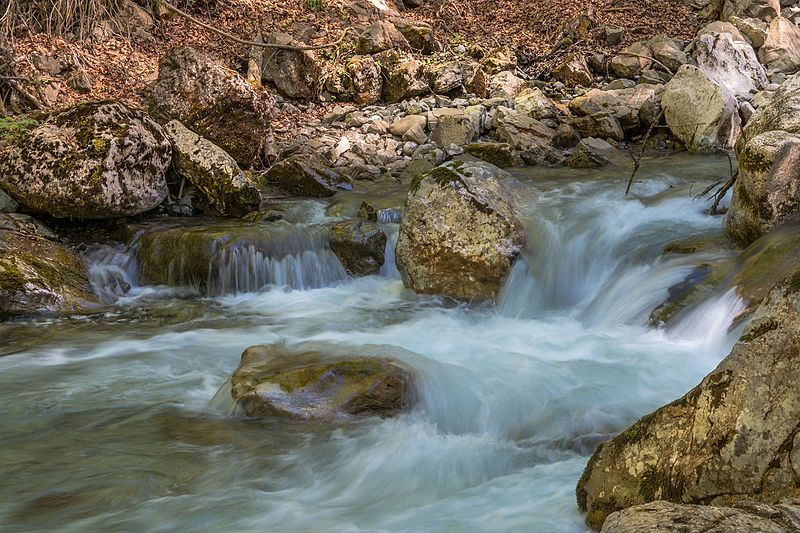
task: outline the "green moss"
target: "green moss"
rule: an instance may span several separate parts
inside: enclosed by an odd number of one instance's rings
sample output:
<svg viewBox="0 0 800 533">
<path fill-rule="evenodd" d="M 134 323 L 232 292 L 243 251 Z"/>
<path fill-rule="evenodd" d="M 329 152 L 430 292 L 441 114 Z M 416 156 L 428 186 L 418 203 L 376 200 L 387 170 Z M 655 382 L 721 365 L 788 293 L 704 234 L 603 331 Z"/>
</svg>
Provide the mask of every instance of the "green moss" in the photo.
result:
<svg viewBox="0 0 800 533">
<path fill-rule="evenodd" d="M 15 263 L 10 261 L 0 261 L 0 288 L 9 293 L 13 294 L 21 291 L 24 289 L 26 282 L 25 278 L 20 271 Z"/>
<path fill-rule="evenodd" d="M 684 491 L 685 482 L 677 475 L 677 479 L 673 480 L 668 471 L 660 470 L 656 467 L 651 465 L 645 471 L 639 479 L 639 485 L 638 494 L 644 503 L 656 500 L 679 501 Z"/>
<path fill-rule="evenodd" d="M 779 325 L 775 320 L 768 320 L 765 322 L 754 326 L 746 333 L 741 336 L 740 341 L 745 342 L 750 342 L 760 337 L 773 330 L 778 329 Z"/>
</svg>

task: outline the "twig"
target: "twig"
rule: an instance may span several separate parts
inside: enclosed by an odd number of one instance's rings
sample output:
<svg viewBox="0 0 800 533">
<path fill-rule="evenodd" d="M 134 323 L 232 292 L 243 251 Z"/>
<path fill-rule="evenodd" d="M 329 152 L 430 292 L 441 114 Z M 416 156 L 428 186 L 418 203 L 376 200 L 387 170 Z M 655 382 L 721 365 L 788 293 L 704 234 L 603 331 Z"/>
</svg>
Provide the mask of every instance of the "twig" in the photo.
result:
<svg viewBox="0 0 800 533">
<path fill-rule="evenodd" d="M 652 57 L 634 53 L 630 52 L 623 52 L 618 53 L 617 55 L 630 56 L 648 60 L 653 62 L 659 65 L 665 69 L 671 76 L 675 75 L 672 70 L 661 62 Z"/>
<path fill-rule="evenodd" d="M 16 91 L 21 95 L 32 105 L 37 109 L 41 110 L 45 109 L 44 105 L 40 103 L 37 99 L 20 85 L 17 81 L 13 80 L 8 80 L 8 84 Z"/>
<path fill-rule="evenodd" d="M 640 152 L 638 158 L 631 149 L 631 156 L 634 161 L 634 168 L 628 181 L 625 193 L 626 197 L 629 194 L 634 178 L 640 167 L 642 158 L 646 149 L 647 143 L 651 135 L 654 128 L 661 118 L 664 113 L 665 108 L 662 108 L 660 112 L 650 125 L 643 140 Z"/>
<path fill-rule="evenodd" d="M 197 25 L 240 44 L 264 48 L 296 51 L 319 50 L 338 47 L 345 39 L 349 31 L 353 29 L 349 27 L 344 30 L 340 38 L 336 42 L 319 45 L 307 46 L 299 46 L 274 43 L 268 43 L 244 40 L 224 31 L 210 25 L 179 9 L 168 2 L 160 0 L 164 7 L 183 17 Z"/>
</svg>

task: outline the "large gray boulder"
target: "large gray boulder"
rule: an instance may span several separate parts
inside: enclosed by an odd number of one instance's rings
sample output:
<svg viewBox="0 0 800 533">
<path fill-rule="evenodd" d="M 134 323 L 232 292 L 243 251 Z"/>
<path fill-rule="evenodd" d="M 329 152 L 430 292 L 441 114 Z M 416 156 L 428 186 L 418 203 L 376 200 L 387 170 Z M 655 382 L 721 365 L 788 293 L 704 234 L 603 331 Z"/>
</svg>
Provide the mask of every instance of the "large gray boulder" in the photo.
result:
<svg viewBox="0 0 800 533">
<path fill-rule="evenodd" d="M 585 94 L 572 100 L 569 105 L 570 110 L 578 116 L 589 116 L 603 112 L 607 112 L 618 121 L 625 131 L 632 133 L 648 129 L 660 112 L 658 100 L 659 93 L 654 86 L 644 85 L 638 85 L 632 88 L 611 90 L 592 89 Z"/>
<path fill-rule="evenodd" d="M 274 83 L 280 93 L 291 98 L 310 98 L 316 95 L 318 90 L 322 68 L 314 53 L 308 50 L 296 50 L 264 49 L 263 54 L 263 80 Z M 289 35 L 282 33 L 272 33 L 267 38 L 267 43 L 286 45 L 301 45 Z"/>
<path fill-rule="evenodd" d="M 345 354 L 329 354 L 311 350 L 291 350 L 281 346 L 262 345 L 248 348 L 242 355 L 240 364 L 231 379 L 231 393 L 234 401 L 249 417 L 277 417 L 328 423 L 346 423 L 369 417 L 393 417 L 410 408 L 416 400 L 415 377 L 413 370 L 399 362 L 384 358 L 356 356 Z"/>
<path fill-rule="evenodd" d="M 678 71 L 673 79 L 666 85 L 661 102 L 667 123 L 673 135 L 691 151 L 711 151 L 721 148 L 729 148 L 733 146 L 741 130 L 741 120 L 739 116 L 737 101 L 733 94 L 720 84 L 703 73 L 698 67 L 691 65 L 684 65 Z"/>
<path fill-rule="evenodd" d="M 163 58 L 159 66 L 158 77 L 149 94 L 149 102 L 151 115 L 162 124 L 175 119 L 222 148 L 243 165 L 250 165 L 258 155 L 269 130 L 269 119 L 270 103 L 267 97 L 256 92 L 250 84 L 239 74 L 203 53 L 189 47 L 175 48 Z"/>
<path fill-rule="evenodd" d="M 761 62 L 769 71 L 786 72 L 796 72 L 800 67 L 800 29 L 791 21 L 783 17 L 776 17 L 770 24 L 764 45 L 759 49 L 758 56 Z"/>
<path fill-rule="evenodd" d="M 749 244 L 774 227 L 793 218 L 800 213 L 800 135 L 778 130 L 764 133 L 750 140 L 738 155 L 739 174 L 735 183 L 730 207 L 726 217 L 726 231 L 729 236 L 742 243 Z"/>
<path fill-rule="evenodd" d="M 240 217 L 259 208 L 261 197 L 257 188 L 241 170 L 234 159 L 222 149 L 188 129 L 178 121 L 173 120 L 164 126 L 173 146 L 175 158 L 175 169 L 180 175 L 185 177 L 201 191 L 215 210 L 223 215 Z"/>
<path fill-rule="evenodd" d="M 600 446 L 590 460 L 578 484 L 576 493 L 579 507 L 588 513 L 586 523 L 598 530 L 610 513 L 656 500 L 717 505 L 727 505 L 742 499 L 756 499 L 769 503 L 797 496 L 798 456 L 800 449 L 800 397 L 797 393 L 800 382 L 800 275 L 796 274 L 774 288 L 760 306 L 729 355 L 698 386 L 681 398 L 644 417 L 618 436 Z"/>
<path fill-rule="evenodd" d="M 763 89 L 769 82 L 766 72 L 759 62 L 755 52 L 751 45 L 745 42 L 734 40 L 730 33 L 708 33 L 699 37 L 695 43 L 693 56 L 702 72 L 725 88 L 738 98 L 745 98 L 749 99 L 751 94 Z"/>
<path fill-rule="evenodd" d="M 405 285 L 421 293 L 446 295 L 462 299 L 496 299 L 504 278 L 524 246 L 525 238 L 523 227 L 516 214 L 515 188 L 519 185 L 509 174 L 488 163 L 449 162 L 413 180 L 407 197 L 396 249 L 396 261 Z"/>
<path fill-rule="evenodd" d="M 98 305 L 88 281 L 87 269 L 84 260 L 67 247 L 52 240 L 53 234 L 32 218 L 26 215 L 0 213 L 0 316 L 19 315 L 48 312 L 84 311 Z"/>
<path fill-rule="evenodd" d="M 158 206 L 167 196 L 165 173 L 172 160 L 172 149 L 163 129 L 145 114 L 131 109 L 120 103 L 107 101 L 85 103 L 58 114 L 30 132 L 19 142 L 4 151 L 0 158 L 0 186 L 17 201 L 32 211 L 60 218 L 95 219 L 114 218 L 141 214 Z"/>
<path fill-rule="evenodd" d="M 776 505 L 770 505 L 749 501 L 738 502 L 731 507 L 676 504 L 663 501 L 658 501 L 633 507 L 610 515 L 603 526 L 602 533 L 737 533 L 741 532 L 756 533 L 788 533 L 800 530 L 800 500 L 788 500 Z"/>
</svg>

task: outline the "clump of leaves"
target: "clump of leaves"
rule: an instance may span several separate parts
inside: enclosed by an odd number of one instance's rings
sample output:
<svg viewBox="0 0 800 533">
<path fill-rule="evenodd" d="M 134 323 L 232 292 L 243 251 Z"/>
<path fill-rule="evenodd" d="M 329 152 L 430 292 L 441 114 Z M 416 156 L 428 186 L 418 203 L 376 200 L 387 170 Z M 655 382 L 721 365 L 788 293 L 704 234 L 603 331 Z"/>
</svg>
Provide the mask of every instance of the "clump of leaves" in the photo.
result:
<svg viewBox="0 0 800 533">
<path fill-rule="evenodd" d="M 26 134 L 39 125 L 38 121 L 32 118 L 24 116 L 13 117 L 15 116 L 6 117 L 0 116 L 0 141 L 4 141 L 14 143 L 24 138 Z"/>
<path fill-rule="evenodd" d="M 324 1 L 322 0 L 305 0 L 306 7 L 309 9 L 314 11 L 318 11 L 322 10 L 325 6 L 324 5 Z"/>
</svg>

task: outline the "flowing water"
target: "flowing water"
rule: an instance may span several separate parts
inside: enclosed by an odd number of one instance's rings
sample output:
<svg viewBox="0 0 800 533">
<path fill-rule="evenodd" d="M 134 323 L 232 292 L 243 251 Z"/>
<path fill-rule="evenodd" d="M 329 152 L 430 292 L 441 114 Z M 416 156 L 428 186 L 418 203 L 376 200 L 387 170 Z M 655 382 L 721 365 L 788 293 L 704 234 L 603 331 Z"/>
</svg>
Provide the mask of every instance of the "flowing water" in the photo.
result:
<svg viewBox="0 0 800 533">
<path fill-rule="evenodd" d="M 729 326 L 744 306 L 730 287 L 722 286 L 661 330 L 647 326 L 649 314 L 698 264 L 728 260 L 732 252 L 721 250 L 662 257 L 663 246 L 678 238 L 719 236 L 722 219 L 703 214 L 706 204 L 691 197 L 727 168 L 727 161 L 709 157 L 675 156 L 648 162 L 630 198 L 623 197 L 626 169 L 606 171 L 591 180 L 573 171 L 527 170 L 518 176 L 538 188 L 522 198 L 522 214 L 529 236 L 528 247 L 508 278 L 498 305 L 467 305 L 405 291 L 392 261 L 397 217 L 385 214 L 388 262 L 377 276 L 348 280 L 317 239 L 308 241 L 305 249 L 228 251 L 210 270 L 217 269 L 219 284 L 205 293 L 192 286 L 139 286 L 139 265 L 129 245 L 104 246 L 91 252 L 93 284 L 109 306 L 102 314 L 9 322 L 0 326 L 0 530 L 6 531 L 584 531 L 583 518 L 575 507 L 574 486 L 595 446 L 648 412 L 688 391 L 723 358 L 737 337 Z M 233 414 L 224 384 L 247 346 L 265 343 L 303 343 L 401 359 L 419 372 L 420 404 L 403 416 L 335 429 L 274 420 L 248 420 Z M 306 201 L 297 222 L 302 231 L 326 220 L 324 203 Z M 372 193 L 354 194 L 328 212 L 347 217 Z M 335 274 L 308 285 L 307 269 L 321 261 Z"/>
</svg>

